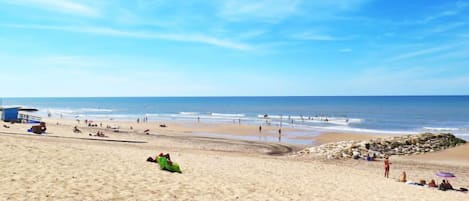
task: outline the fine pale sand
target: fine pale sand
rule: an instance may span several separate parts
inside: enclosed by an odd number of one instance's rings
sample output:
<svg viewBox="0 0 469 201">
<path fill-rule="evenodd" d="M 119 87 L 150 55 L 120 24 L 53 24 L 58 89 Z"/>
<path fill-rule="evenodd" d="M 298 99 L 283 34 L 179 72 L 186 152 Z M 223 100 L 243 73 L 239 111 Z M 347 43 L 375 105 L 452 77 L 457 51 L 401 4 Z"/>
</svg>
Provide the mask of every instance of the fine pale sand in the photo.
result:
<svg viewBox="0 0 469 201">
<path fill-rule="evenodd" d="M 0 199 L 5 200 L 469 200 L 469 194 L 457 192 L 445 192 L 396 182 L 400 172 L 405 169 L 410 180 L 435 179 L 434 173 L 439 170 L 453 171 L 459 178 L 451 180 L 454 187 L 469 187 L 469 178 L 468 145 L 441 152 L 421 156 L 391 157 L 391 179 L 383 179 L 382 162 L 371 162 L 349 160 L 343 161 L 328 161 L 291 154 L 304 147 L 276 143 L 258 142 L 198 136 L 194 133 L 221 133 L 245 135 L 259 135 L 256 126 L 234 125 L 216 125 L 189 123 L 167 123 L 168 128 L 161 128 L 156 124 L 137 124 L 133 122 L 103 122 L 104 125 L 118 124 L 121 128 L 119 133 L 114 133 L 110 129 L 90 128 L 84 127 L 83 123 L 79 124 L 83 133 L 78 134 L 71 132 L 77 121 L 52 119 L 48 121 L 48 135 L 40 136 L 24 132 L 29 125 L 14 124 L 7 128 L 0 127 L 0 151 L 4 154 L 0 158 Z M 170 153 L 172 160 L 180 164 L 183 174 L 161 171 L 157 165 L 145 161 L 148 156 L 153 156 L 160 152 Z M 95 132 L 102 129 L 108 137 L 103 138 L 88 135 Z M 275 135 L 276 127 L 267 127 L 262 130 L 268 135 Z M 336 135 L 326 142 L 342 139 L 350 139 L 352 135 L 343 134 L 339 139 Z M 150 135 L 143 134 L 144 129 L 150 129 Z"/>
</svg>

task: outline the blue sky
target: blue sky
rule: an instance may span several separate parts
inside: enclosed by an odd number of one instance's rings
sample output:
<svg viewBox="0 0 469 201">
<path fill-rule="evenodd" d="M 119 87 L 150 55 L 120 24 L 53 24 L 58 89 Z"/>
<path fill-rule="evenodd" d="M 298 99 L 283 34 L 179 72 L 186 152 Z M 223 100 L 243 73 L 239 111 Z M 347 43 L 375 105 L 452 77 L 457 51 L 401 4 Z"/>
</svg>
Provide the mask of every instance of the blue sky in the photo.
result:
<svg viewBox="0 0 469 201">
<path fill-rule="evenodd" d="M 469 94 L 469 5 L 469 1 L 385 0 L 332 0 L 328 1 L 304 0 L 262 0 L 256 1 L 240 0 L 212 1 L 198 0 L 164 1 L 160 0 L 84 1 L 59 0 L 0 0 L 0 57 L 1 79 L 5 84 L 0 85 L 1 95 L 5 97 L 68 96 L 257 96 L 280 95 L 422 95 Z"/>
</svg>

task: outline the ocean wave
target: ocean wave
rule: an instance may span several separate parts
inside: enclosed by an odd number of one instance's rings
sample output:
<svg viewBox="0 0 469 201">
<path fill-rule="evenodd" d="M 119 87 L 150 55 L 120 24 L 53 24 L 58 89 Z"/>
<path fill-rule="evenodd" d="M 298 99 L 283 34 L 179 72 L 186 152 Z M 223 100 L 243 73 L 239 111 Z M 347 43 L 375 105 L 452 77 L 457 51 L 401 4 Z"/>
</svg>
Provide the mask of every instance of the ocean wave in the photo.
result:
<svg viewBox="0 0 469 201">
<path fill-rule="evenodd" d="M 112 112 L 115 110 L 109 109 L 93 108 L 81 108 L 77 111 L 84 112 Z"/>
<path fill-rule="evenodd" d="M 23 108 L 30 108 L 30 107 L 22 105 L 1 105 L 0 107 L 5 108 L 18 108 L 16 107 Z"/>
<path fill-rule="evenodd" d="M 77 113 L 74 110 L 68 109 L 52 108 L 54 109 L 45 109 L 45 111 L 50 112 L 52 114 L 70 114 Z"/>
<path fill-rule="evenodd" d="M 211 113 L 211 116 L 227 117 L 245 117 L 245 114 L 237 114 L 221 113 Z"/>
<path fill-rule="evenodd" d="M 335 117 L 318 117 L 294 116 L 272 115 L 258 115 L 256 116 L 260 119 L 281 121 L 280 120 L 287 122 L 292 120 L 298 122 L 312 123 L 319 124 L 319 123 L 324 124 L 346 125 L 355 124 L 359 124 L 363 122 L 365 120 L 357 118 Z"/>
<path fill-rule="evenodd" d="M 434 131 L 457 131 L 461 130 L 461 128 L 457 128 L 445 127 L 447 128 L 443 127 L 423 127 L 423 130 Z"/>
<path fill-rule="evenodd" d="M 95 108 L 81 108 L 77 109 L 63 108 L 47 108 L 45 109 L 40 109 L 40 111 L 44 111 L 48 113 L 55 114 L 77 114 L 96 113 L 108 113 L 116 111 L 111 109 Z"/>
<path fill-rule="evenodd" d="M 201 113 L 195 112 L 180 112 L 177 114 L 184 115 L 198 115 Z"/>
<path fill-rule="evenodd" d="M 311 129 L 327 131 L 347 132 L 359 133 L 378 134 L 390 134 L 394 135 L 411 134 L 417 134 L 421 132 L 413 131 L 404 131 L 386 130 L 370 129 L 358 128 L 342 126 L 327 126 L 329 127 L 323 126 L 305 126 Z"/>
</svg>

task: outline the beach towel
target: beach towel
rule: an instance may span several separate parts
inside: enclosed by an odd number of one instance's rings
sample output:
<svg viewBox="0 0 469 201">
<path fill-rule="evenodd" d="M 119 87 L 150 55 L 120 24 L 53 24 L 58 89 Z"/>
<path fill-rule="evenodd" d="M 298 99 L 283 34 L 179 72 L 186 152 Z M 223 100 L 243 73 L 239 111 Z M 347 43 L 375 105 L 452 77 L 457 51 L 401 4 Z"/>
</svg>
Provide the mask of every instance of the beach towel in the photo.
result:
<svg viewBox="0 0 469 201">
<path fill-rule="evenodd" d="M 182 173 L 178 164 L 173 162 L 171 164 L 169 163 L 167 158 L 165 157 L 157 157 L 157 161 L 160 167 L 160 169 L 165 170 L 172 172 L 175 172 Z"/>
</svg>

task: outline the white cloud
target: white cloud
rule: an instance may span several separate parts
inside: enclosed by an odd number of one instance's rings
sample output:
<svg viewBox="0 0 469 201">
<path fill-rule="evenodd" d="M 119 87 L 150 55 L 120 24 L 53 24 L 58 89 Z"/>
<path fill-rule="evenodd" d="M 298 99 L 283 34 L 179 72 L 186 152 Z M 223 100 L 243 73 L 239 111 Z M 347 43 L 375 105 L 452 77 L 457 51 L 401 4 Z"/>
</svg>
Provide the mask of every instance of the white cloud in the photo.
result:
<svg viewBox="0 0 469 201">
<path fill-rule="evenodd" d="M 86 16 L 94 17 L 99 16 L 98 10 L 84 4 L 79 3 L 66 0 L 17 0 L 13 1 L 3 1 L 1 2 L 22 6 L 29 7 L 33 7 L 46 10 L 53 11 L 70 14 Z"/>
<path fill-rule="evenodd" d="M 182 42 L 192 42 L 206 44 L 230 49 L 243 50 L 249 50 L 253 48 L 250 45 L 229 40 L 212 37 L 200 34 L 190 34 L 168 33 L 147 32 L 133 31 L 120 30 L 112 28 L 105 27 L 85 26 L 56 26 L 42 25 L 0 24 L 0 26 L 12 28 L 29 29 L 55 30 L 60 31 L 101 35 L 142 39 L 151 39 L 166 40 Z"/>
<path fill-rule="evenodd" d="M 293 38 L 301 40 L 306 40 L 323 41 L 330 41 L 341 40 L 341 39 L 334 36 L 328 34 L 324 34 L 315 32 L 305 32 L 303 33 L 295 34 L 291 37 Z"/>
</svg>

